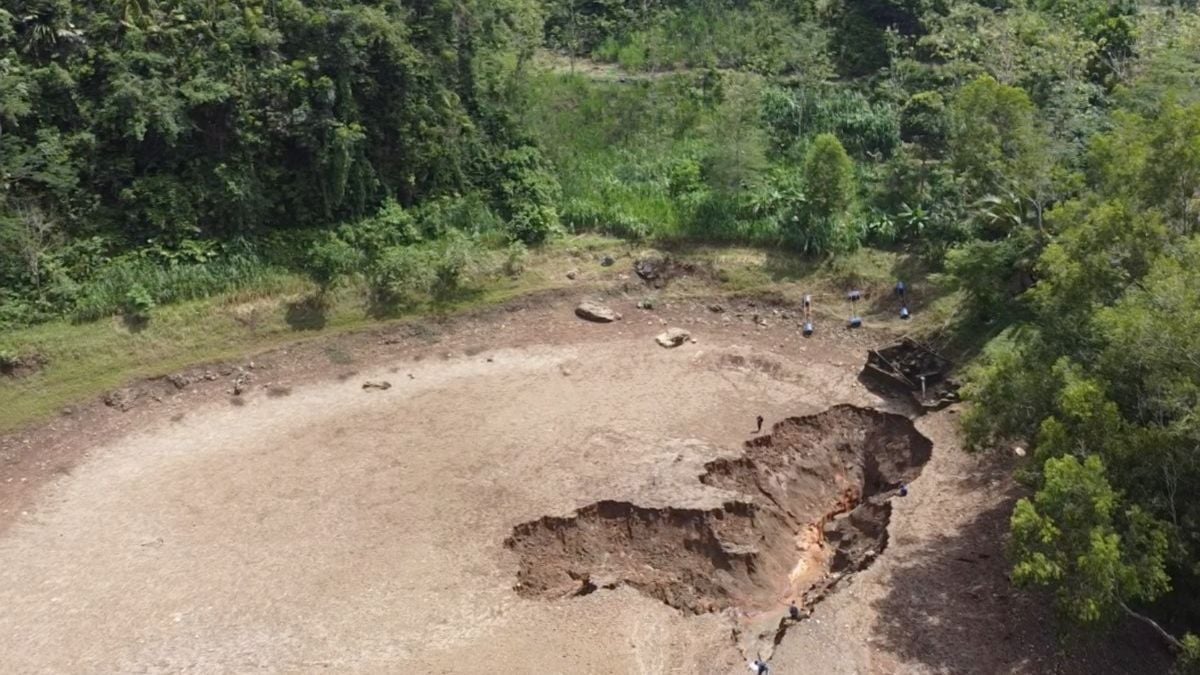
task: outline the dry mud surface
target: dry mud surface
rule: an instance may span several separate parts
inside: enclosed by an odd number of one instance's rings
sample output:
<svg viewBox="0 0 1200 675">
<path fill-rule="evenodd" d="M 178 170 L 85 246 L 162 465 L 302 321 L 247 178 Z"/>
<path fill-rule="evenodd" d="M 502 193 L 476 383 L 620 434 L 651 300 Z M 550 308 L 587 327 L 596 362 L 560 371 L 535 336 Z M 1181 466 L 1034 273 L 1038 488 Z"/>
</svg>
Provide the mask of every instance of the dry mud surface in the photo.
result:
<svg viewBox="0 0 1200 675">
<path fill-rule="evenodd" d="M 1134 632 L 1083 650 L 1062 651 L 1041 598 L 1016 595 L 1005 581 L 1001 538 L 1014 491 L 1003 468 L 958 451 L 953 409 L 911 421 L 905 408 L 869 393 L 856 380 L 873 335 L 832 333 L 804 342 L 793 324 L 772 319 L 769 326 L 712 314 L 702 302 L 649 313 L 617 303 L 627 320 L 602 326 L 575 320 L 568 302 L 552 302 L 461 323 L 439 335 L 349 344 L 354 365 L 312 367 L 313 349 L 268 357 L 271 365 L 236 406 L 217 385 L 185 389 L 127 413 L 95 407 L 68 421 L 4 440 L 0 527 L 0 672 L 740 673 L 756 654 L 770 659 L 773 673 L 1052 672 L 1161 672 L 1163 661 L 1152 639 Z M 687 327 L 700 341 L 665 351 L 652 340 L 666 322 Z M 812 614 L 797 624 L 782 620 L 791 599 Z M 363 391 L 364 381 L 389 382 L 389 389 Z M 763 434 L 753 432 L 759 414 L 768 419 Z M 901 483 L 911 484 L 908 498 L 894 496 Z"/>
</svg>

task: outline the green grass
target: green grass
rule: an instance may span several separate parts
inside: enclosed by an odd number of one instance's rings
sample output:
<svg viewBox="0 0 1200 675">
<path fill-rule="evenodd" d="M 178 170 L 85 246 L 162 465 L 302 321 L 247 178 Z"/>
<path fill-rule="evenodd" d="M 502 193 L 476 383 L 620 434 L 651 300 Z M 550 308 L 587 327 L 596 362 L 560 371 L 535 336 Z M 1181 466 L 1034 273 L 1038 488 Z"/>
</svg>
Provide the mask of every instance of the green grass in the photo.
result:
<svg viewBox="0 0 1200 675">
<path fill-rule="evenodd" d="M 139 379 L 161 376 L 198 365 L 245 356 L 295 342 L 323 338 L 402 320 L 419 320 L 422 316 L 460 313 L 568 283 L 559 271 L 573 257 L 626 246 L 623 242 L 596 236 L 564 238 L 531 255 L 527 272 L 517 279 L 502 277 L 487 280 L 478 287 L 445 302 L 420 304 L 383 321 L 367 315 L 364 289 L 357 286 L 342 287 L 330 295 L 327 309 L 317 317 L 305 305 L 315 289 L 302 277 L 268 278 L 261 288 L 248 287 L 212 298 L 156 307 L 145 326 L 130 326 L 116 316 L 83 323 L 60 320 L 8 332 L 0 338 L 0 353 L 44 355 L 50 362 L 40 373 L 18 380 L 0 379 L 0 434 L 52 417 L 68 405 L 85 401 Z"/>
<path fill-rule="evenodd" d="M 12 331 L 0 338 L 0 353 L 25 354 L 40 353 L 50 361 L 40 373 L 20 380 L 0 380 L 0 434 L 52 417 L 66 406 L 82 402 L 139 379 L 165 375 L 199 365 L 244 357 L 280 346 L 376 327 L 397 321 L 418 321 L 433 315 L 446 316 L 498 304 L 532 293 L 571 286 L 564 273 L 570 269 L 588 270 L 594 277 L 611 281 L 628 272 L 627 258 L 610 268 L 600 268 L 594 260 L 602 253 L 622 256 L 640 249 L 627 241 L 589 234 L 561 238 L 530 255 L 526 271 L 520 278 L 495 277 L 440 303 L 426 302 L 387 319 L 370 318 L 362 286 L 344 286 L 332 292 L 321 317 L 310 316 L 303 307 L 315 289 L 301 277 L 273 278 L 261 288 L 246 288 L 217 297 L 155 308 L 147 325 L 132 328 L 115 316 L 77 325 L 64 320 Z M 956 299 L 926 280 L 926 271 L 908 255 L 867 249 L 840 258 L 812 259 L 784 252 L 756 249 L 684 245 L 668 247 L 671 254 L 717 272 L 720 282 L 684 282 L 670 288 L 671 295 L 781 295 L 797 302 L 807 292 L 821 297 L 820 316 L 839 317 L 841 293 L 852 286 L 864 289 L 880 300 L 879 313 L 891 312 L 887 301 L 896 278 L 907 278 L 921 307 L 910 329 L 935 329 L 957 310 Z M 331 363 L 345 363 L 345 352 L 326 351 Z"/>
</svg>

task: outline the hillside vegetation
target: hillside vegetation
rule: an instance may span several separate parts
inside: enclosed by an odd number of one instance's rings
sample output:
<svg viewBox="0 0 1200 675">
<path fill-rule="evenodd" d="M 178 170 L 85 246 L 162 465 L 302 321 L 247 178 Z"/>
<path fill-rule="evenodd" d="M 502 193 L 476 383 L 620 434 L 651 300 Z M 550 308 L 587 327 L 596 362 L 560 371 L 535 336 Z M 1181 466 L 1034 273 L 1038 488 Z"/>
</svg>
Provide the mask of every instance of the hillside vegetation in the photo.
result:
<svg viewBox="0 0 1200 675">
<path fill-rule="evenodd" d="M 917 258 L 959 308 L 947 330 L 970 355 L 964 433 L 979 450 L 1032 449 L 1021 475 L 1032 491 L 1012 517 L 1013 581 L 1050 590 L 1067 622 L 1100 632 L 1129 615 L 1157 618 L 1186 670 L 1200 663 L 1200 602 L 1200 449 L 1200 15 L 1193 3 L 1131 0 L 850 0 L 841 3 L 771 0 L 465 0 L 377 1 L 17 0 L 0 8 L 0 329 L 0 361 L 21 358 L 27 340 L 48 330 L 88 332 L 115 315 L 137 326 L 181 315 L 168 305 L 222 296 L 291 293 L 316 315 L 387 317 L 475 297 L 491 282 L 520 276 L 530 252 L 565 234 L 595 233 L 653 245 L 738 245 L 835 260 L 866 246 Z"/>
</svg>

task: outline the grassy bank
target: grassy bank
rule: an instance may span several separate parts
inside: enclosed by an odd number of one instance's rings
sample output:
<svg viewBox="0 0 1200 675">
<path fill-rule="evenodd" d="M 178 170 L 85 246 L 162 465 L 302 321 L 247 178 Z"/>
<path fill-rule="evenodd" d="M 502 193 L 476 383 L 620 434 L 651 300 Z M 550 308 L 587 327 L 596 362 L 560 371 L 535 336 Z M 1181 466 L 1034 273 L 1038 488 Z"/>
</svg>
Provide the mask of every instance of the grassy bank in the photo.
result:
<svg viewBox="0 0 1200 675">
<path fill-rule="evenodd" d="M 371 317 L 362 287 L 351 283 L 332 292 L 323 313 L 311 308 L 312 283 L 300 277 L 275 282 L 261 290 L 249 289 L 212 298 L 156 308 L 144 326 L 131 325 L 117 316 L 80 324 L 58 321 L 10 332 L 0 339 L 0 353 L 44 356 L 48 363 L 38 373 L 21 379 L 0 378 L 0 434 L 52 417 L 68 405 L 79 403 L 138 379 L 165 375 L 193 366 L 255 354 L 282 345 L 383 326 L 393 322 L 461 312 L 497 304 L 530 293 L 578 285 L 583 296 L 592 281 L 603 286 L 627 273 L 637 248 L 622 240 L 591 236 L 566 237 L 532 254 L 522 276 L 489 279 L 452 301 L 411 307 L 406 312 L 386 318 Z M 909 256 L 867 249 L 845 257 L 819 261 L 777 251 L 711 247 L 689 247 L 672 250 L 674 255 L 714 274 L 668 290 L 671 296 L 729 294 L 781 294 L 794 300 L 809 292 L 836 299 L 845 287 L 861 287 L 883 298 L 898 275 L 913 280 L 921 297 L 931 300 L 940 297 Z M 920 325 L 934 327 L 953 311 L 953 298 L 942 298 L 928 305 Z M 594 260 L 602 254 L 621 256 L 618 266 L 601 268 Z M 583 271 L 576 283 L 565 277 L 570 268 Z M 820 309 L 833 315 L 841 308 L 832 302 Z"/>
<path fill-rule="evenodd" d="M 418 304 L 384 318 L 371 315 L 362 286 L 352 282 L 329 293 L 324 310 L 317 310 L 311 301 L 315 289 L 309 280 L 298 276 L 273 280 L 268 286 L 155 308 L 144 325 L 130 323 L 117 316 L 79 324 L 61 320 L 8 332 L 0 338 L 0 353 L 18 356 L 40 355 L 48 362 L 38 373 L 20 379 L 0 378 L 0 434 L 57 414 L 64 406 L 84 401 L 136 379 L 165 375 L 192 366 L 252 354 L 297 341 L 316 339 L 435 314 L 450 314 L 499 303 L 527 294 L 570 283 L 558 270 L 577 257 L 601 250 L 619 250 L 623 243 L 598 237 L 573 237 L 559 241 L 532 255 L 524 273 L 518 277 L 492 277 L 447 302 Z"/>
</svg>

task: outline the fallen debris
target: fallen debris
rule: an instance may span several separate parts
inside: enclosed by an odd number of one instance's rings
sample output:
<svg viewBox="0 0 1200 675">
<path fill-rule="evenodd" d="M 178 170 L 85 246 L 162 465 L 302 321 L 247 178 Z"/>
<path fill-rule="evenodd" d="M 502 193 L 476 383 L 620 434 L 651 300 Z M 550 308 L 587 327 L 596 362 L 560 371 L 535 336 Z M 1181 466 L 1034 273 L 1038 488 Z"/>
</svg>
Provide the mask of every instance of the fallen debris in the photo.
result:
<svg viewBox="0 0 1200 675">
<path fill-rule="evenodd" d="M 958 392 L 959 384 L 949 376 L 952 366 L 951 362 L 924 345 L 905 337 L 898 342 L 878 350 L 871 350 L 860 377 L 864 384 L 878 393 L 889 393 L 896 392 L 909 395 L 925 410 L 940 410 L 959 400 Z"/>
<path fill-rule="evenodd" d="M 364 390 L 380 390 L 385 391 L 391 388 L 391 383 L 387 381 L 368 381 L 363 383 L 362 388 Z"/>
</svg>

